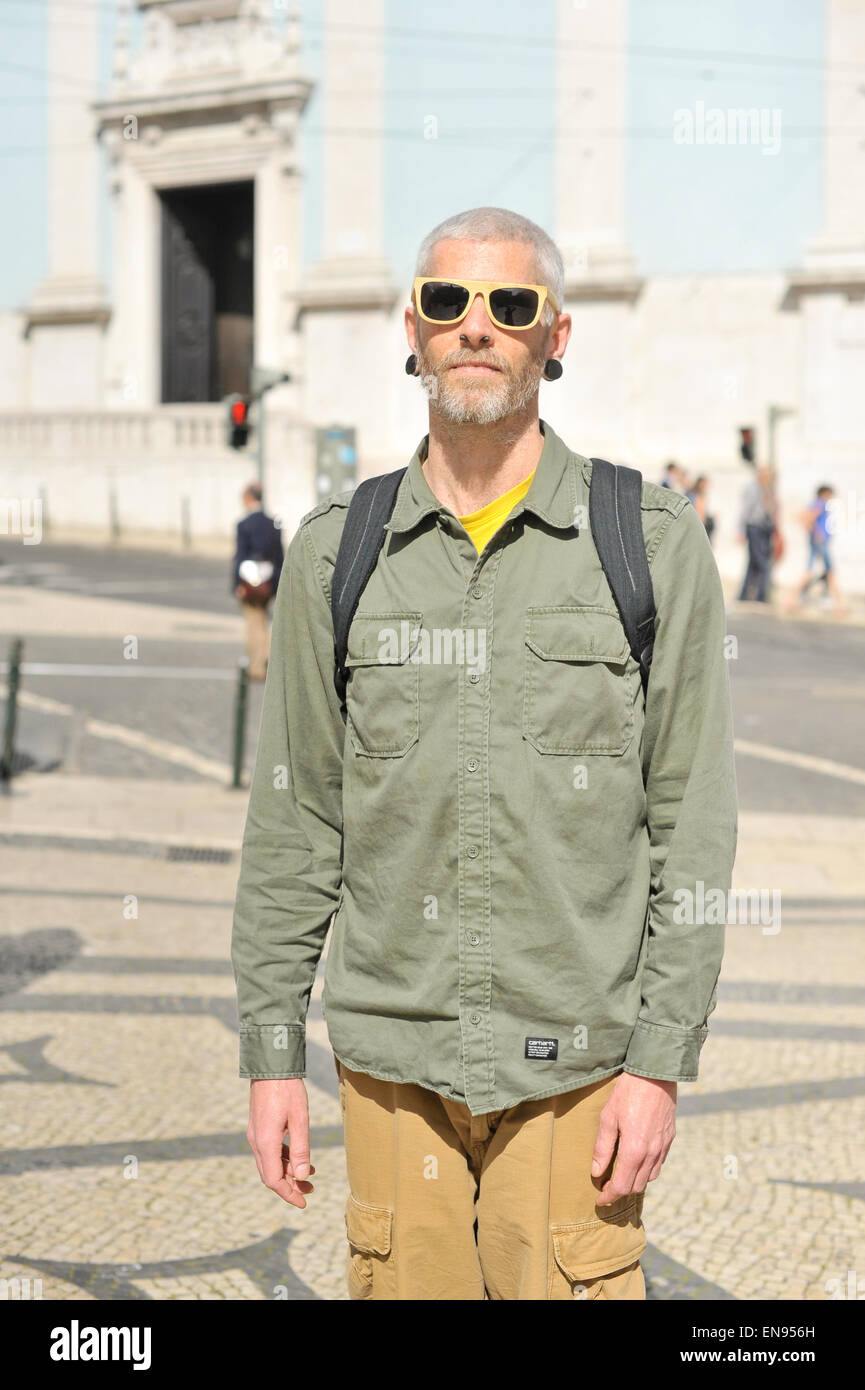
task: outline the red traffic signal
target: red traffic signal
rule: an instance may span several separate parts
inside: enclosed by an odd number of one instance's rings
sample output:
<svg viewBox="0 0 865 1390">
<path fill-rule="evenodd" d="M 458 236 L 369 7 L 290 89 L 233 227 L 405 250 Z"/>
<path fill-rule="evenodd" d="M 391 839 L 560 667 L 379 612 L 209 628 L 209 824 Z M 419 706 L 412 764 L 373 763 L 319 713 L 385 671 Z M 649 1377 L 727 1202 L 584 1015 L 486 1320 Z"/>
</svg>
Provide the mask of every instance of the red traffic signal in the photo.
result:
<svg viewBox="0 0 865 1390">
<path fill-rule="evenodd" d="M 251 401 L 250 397 L 235 395 L 228 398 L 229 411 L 228 415 L 227 442 L 231 448 L 238 449 L 247 447 L 249 432 L 249 418 Z"/>
</svg>

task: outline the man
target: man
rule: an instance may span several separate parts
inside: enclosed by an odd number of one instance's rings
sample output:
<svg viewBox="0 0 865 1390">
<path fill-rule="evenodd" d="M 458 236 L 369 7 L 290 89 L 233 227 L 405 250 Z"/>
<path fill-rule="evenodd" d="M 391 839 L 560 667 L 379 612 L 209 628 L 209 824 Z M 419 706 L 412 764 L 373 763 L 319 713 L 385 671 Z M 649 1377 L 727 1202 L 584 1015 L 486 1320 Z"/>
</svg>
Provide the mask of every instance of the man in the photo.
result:
<svg viewBox="0 0 865 1390">
<path fill-rule="evenodd" d="M 349 1296 L 378 1299 L 643 1299 L 643 1192 L 659 1174 L 674 1135 L 677 1081 L 694 1079 L 722 958 L 723 924 L 702 921 L 700 893 L 728 888 L 737 830 L 722 589 L 704 527 L 685 497 L 645 483 L 641 511 L 659 617 L 647 700 L 587 523 L 591 461 L 572 452 L 538 414 L 538 383 L 557 378 L 570 334 L 559 251 L 536 224 L 502 209 L 477 209 L 444 221 L 423 242 L 406 323 L 411 369 L 427 387 L 430 426 L 403 476 L 380 556 L 360 599 L 348 638 L 347 726 L 335 690 L 329 583 L 351 493 L 330 497 L 306 515 L 288 550 L 244 841 L 232 941 L 241 1026 L 241 1075 L 251 1079 L 249 1138 L 263 1183 L 298 1208 L 311 1192 L 304 1024 L 317 963 L 334 908 L 323 1005 L 339 1078 L 350 1192 L 346 1209 Z"/>
<path fill-rule="evenodd" d="M 237 523 L 236 544 L 232 567 L 232 588 L 241 603 L 245 624 L 249 679 L 264 681 L 269 657 L 270 635 L 268 621 L 269 602 L 276 594 L 283 562 L 283 549 L 281 533 L 274 520 L 263 511 L 261 485 L 253 481 L 245 489 L 241 498 L 247 514 Z"/>
<path fill-rule="evenodd" d="M 740 536 L 747 544 L 747 559 L 746 570 L 739 596 L 740 601 L 768 602 L 770 573 L 773 560 L 773 546 L 777 517 L 777 504 L 774 482 L 774 469 L 764 465 L 758 469 L 756 476 L 747 483 L 743 491 L 740 519 Z"/>
<path fill-rule="evenodd" d="M 831 505 L 836 495 L 832 485 L 825 484 L 818 487 L 813 500 L 800 516 L 808 536 L 809 550 L 807 569 L 795 592 L 791 607 L 800 605 L 812 585 L 822 582 L 836 614 L 841 615 L 844 610 L 838 587 L 830 546 L 833 526 Z"/>
<path fill-rule="evenodd" d="M 681 492 L 685 492 L 687 488 L 687 482 L 685 472 L 676 462 L 671 460 L 667 462 L 661 484 L 663 487 L 675 490 Z"/>
<path fill-rule="evenodd" d="M 710 486 L 710 479 L 704 475 L 699 475 L 694 482 L 693 487 L 687 489 L 686 494 L 704 525 L 708 538 L 712 542 L 716 524 L 714 516 L 708 512 L 708 498 Z"/>
</svg>

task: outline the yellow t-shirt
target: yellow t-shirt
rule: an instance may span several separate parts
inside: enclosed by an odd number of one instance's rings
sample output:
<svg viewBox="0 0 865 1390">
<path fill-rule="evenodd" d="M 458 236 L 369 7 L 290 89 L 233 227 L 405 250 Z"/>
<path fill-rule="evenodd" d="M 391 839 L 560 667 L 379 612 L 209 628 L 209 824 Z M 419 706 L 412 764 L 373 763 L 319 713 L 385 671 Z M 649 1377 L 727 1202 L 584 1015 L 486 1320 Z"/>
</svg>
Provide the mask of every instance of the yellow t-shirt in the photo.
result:
<svg viewBox="0 0 865 1390">
<path fill-rule="evenodd" d="M 458 518 L 470 536 L 479 554 L 504 522 L 513 508 L 529 489 L 535 469 L 526 478 L 500 496 L 476 511 Z"/>
</svg>

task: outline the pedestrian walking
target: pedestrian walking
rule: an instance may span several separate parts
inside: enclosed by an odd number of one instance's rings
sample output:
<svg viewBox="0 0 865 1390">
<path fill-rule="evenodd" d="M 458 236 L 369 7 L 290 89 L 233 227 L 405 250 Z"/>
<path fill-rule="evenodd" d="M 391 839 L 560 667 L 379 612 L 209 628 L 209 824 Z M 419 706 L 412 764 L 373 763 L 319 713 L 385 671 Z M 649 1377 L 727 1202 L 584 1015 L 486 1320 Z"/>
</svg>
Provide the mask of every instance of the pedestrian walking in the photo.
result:
<svg viewBox="0 0 865 1390">
<path fill-rule="evenodd" d="M 671 460 L 666 463 L 661 486 L 684 493 L 687 487 L 687 482 L 685 472 L 678 463 Z"/>
<path fill-rule="evenodd" d="M 770 574 L 772 563 L 778 511 L 773 468 L 766 466 L 758 468 L 756 476 L 747 483 L 743 493 L 740 517 L 740 538 L 747 543 L 747 561 L 746 570 L 739 596 L 740 601 L 768 602 Z"/>
<path fill-rule="evenodd" d="M 812 586 L 822 584 L 836 614 L 843 614 L 844 609 L 837 583 L 837 578 L 831 552 L 832 528 L 832 516 L 831 505 L 836 495 L 834 488 L 827 483 L 817 487 L 814 499 L 802 513 L 801 518 L 808 540 L 808 558 L 806 571 L 795 592 L 793 606 L 799 605 Z"/>
<path fill-rule="evenodd" d="M 686 494 L 694 507 L 704 526 L 708 537 L 711 543 L 716 524 L 715 517 L 708 512 L 708 497 L 710 485 L 709 479 L 704 475 L 698 475 L 692 487 L 688 489 Z"/>
<path fill-rule="evenodd" d="M 266 676 L 270 647 L 269 606 L 277 591 L 283 562 L 283 549 L 281 533 L 273 518 L 264 511 L 262 503 L 262 489 L 258 483 L 249 483 L 241 497 L 247 512 L 237 525 L 236 544 L 232 567 L 232 589 L 240 602 L 245 622 L 245 638 L 249 679 L 263 681 Z"/>
<path fill-rule="evenodd" d="M 286 552 L 287 581 L 276 598 L 272 652 L 236 896 L 232 943 L 240 1025 L 240 1075 L 251 1080 L 248 1136 L 263 1183 L 296 1208 L 312 1196 L 305 1021 L 317 964 L 333 917 L 322 1004 L 335 1061 L 345 1131 L 347 1278 L 353 1300 L 643 1300 L 643 1201 L 674 1140 L 678 1082 L 695 1081 L 722 960 L 724 921 L 702 909 L 715 888 L 727 899 L 737 832 L 723 593 L 703 524 L 684 496 L 572 450 L 539 415 L 539 382 L 558 380 L 571 330 L 560 251 L 538 225 L 506 209 L 480 208 L 448 218 L 423 240 L 406 321 L 409 373 L 425 385 L 430 425 L 405 468 L 321 501 L 303 519 Z"/>
</svg>

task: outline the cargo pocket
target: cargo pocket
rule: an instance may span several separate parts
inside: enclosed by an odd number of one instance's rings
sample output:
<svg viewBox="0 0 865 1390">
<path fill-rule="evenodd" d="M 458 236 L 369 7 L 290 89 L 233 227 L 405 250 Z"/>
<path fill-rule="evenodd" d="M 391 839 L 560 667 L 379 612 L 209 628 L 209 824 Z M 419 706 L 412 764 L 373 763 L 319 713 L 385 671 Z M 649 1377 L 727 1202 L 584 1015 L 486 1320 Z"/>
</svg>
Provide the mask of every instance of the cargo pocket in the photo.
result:
<svg viewBox="0 0 865 1390">
<path fill-rule="evenodd" d="M 392 1213 L 390 1209 L 362 1204 L 350 1193 L 345 1210 L 346 1233 L 349 1245 L 347 1264 L 348 1291 L 350 1299 L 372 1298 L 376 1267 L 380 1267 L 390 1258 L 392 1238 Z"/>
<path fill-rule="evenodd" d="M 631 742 L 634 726 L 634 708 L 640 677 L 617 613 L 605 608 L 568 606 L 528 608 L 526 621 L 523 735 L 538 751 L 547 754 L 622 754 Z"/>
<path fill-rule="evenodd" d="M 419 692 L 420 664 L 417 658 L 420 641 L 422 614 L 418 612 L 356 614 L 349 629 L 346 662 L 348 673 L 346 697 L 347 723 L 354 750 L 360 755 L 374 757 L 398 757 L 404 755 L 419 737 Z"/>
<path fill-rule="evenodd" d="M 628 1196 L 613 1204 L 608 1214 L 596 1220 L 582 1222 L 550 1224 L 551 1254 L 548 1298 L 553 1299 L 575 1298 L 590 1301 L 599 1298 L 603 1293 L 604 1277 L 612 1275 L 637 1261 L 645 1250 L 647 1242 L 641 1218 L 645 1193 Z"/>
</svg>

